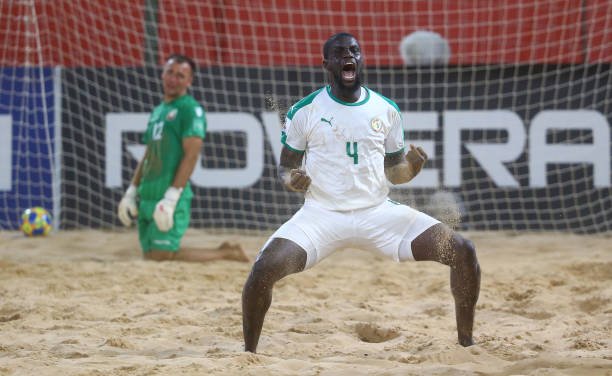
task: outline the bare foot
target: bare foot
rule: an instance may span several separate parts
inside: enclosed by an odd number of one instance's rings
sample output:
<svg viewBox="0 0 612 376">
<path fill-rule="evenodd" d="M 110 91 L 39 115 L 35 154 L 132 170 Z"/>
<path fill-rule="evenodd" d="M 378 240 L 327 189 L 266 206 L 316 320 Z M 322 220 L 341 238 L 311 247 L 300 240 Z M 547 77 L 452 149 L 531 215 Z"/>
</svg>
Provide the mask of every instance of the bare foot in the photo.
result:
<svg viewBox="0 0 612 376">
<path fill-rule="evenodd" d="M 459 336 L 459 344 L 464 347 L 468 347 L 474 345 L 474 342 L 471 336 L 467 336 L 463 337 Z"/>
<path fill-rule="evenodd" d="M 224 242 L 217 248 L 224 252 L 224 257 L 226 260 L 230 260 L 242 262 L 249 262 L 250 260 L 240 245 L 234 243 Z"/>
</svg>

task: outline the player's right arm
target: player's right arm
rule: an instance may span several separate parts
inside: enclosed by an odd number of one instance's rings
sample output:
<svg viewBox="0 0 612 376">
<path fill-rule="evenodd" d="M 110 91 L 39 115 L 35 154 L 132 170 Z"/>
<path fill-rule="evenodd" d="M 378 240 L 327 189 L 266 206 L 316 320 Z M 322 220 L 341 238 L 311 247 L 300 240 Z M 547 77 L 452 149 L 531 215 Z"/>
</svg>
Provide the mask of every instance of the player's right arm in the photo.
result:
<svg viewBox="0 0 612 376">
<path fill-rule="evenodd" d="M 308 110 L 298 103 L 289 110 L 287 115 L 281 136 L 282 148 L 278 172 L 280 180 L 286 189 L 295 192 L 306 192 L 311 183 L 311 179 L 303 168 L 303 159 L 306 147 L 309 122 L 308 121 Z"/>
<path fill-rule="evenodd" d="M 310 185 L 311 179 L 301 167 L 304 154 L 291 150 L 287 146 L 283 146 L 281 153 L 279 168 L 279 177 L 286 189 L 296 192 L 305 192 Z"/>
<path fill-rule="evenodd" d="M 131 183 L 133 185 L 137 187 L 140 183 L 140 182 L 142 175 L 142 166 L 146 158 L 149 151 L 148 146 L 145 150 L 145 153 L 142 159 L 139 161 L 134 173 Z"/>
<path fill-rule="evenodd" d="M 123 196 L 118 207 L 118 216 L 123 225 L 127 227 L 131 226 L 133 219 L 137 217 L 138 213 L 138 206 L 136 201 L 138 196 L 137 189 L 141 179 L 143 162 L 146 158 L 148 153 L 148 146 L 143 157 L 139 162 L 135 170 L 134 175 L 130 184 Z"/>
</svg>

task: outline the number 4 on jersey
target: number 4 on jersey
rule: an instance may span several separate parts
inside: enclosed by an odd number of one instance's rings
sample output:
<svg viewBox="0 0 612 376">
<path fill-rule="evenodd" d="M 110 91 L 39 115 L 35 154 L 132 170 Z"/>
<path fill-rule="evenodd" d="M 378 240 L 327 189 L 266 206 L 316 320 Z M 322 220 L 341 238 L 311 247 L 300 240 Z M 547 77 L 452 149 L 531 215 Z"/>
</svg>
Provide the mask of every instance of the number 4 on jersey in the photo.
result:
<svg viewBox="0 0 612 376">
<path fill-rule="evenodd" d="M 351 153 L 351 142 L 346 142 L 346 153 L 348 156 L 353 158 L 353 160 L 354 164 L 358 164 L 358 143 L 356 142 L 352 142 L 352 147 L 353 151 Z"/>
</svg>

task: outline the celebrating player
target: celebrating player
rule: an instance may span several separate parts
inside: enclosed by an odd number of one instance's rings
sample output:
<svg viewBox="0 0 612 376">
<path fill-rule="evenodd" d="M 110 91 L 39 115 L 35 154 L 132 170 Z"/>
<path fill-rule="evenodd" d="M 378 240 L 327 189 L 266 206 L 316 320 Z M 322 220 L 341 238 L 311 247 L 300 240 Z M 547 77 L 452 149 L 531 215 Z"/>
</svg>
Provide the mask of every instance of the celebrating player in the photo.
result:
<svg viewBox="0 0 612 376">
<path fill-rule="evenodd" d="M 282 136 L 283 146 L 278 174 L 287 190 L 305 193 L 305 202 L 301 209 L 275 232 L 262 248 L 243 288 L 242 301 L 245 351 L 256 352 L 265 315 L 271 303 L 273 285 L 282 278 L 314 266 L 337 249 L 352 247 L 377 251 L 396 261 L 437 261 L 450 267 L 450 283 L 455 302 L 458 342 L 465 347 L 473 344 L 472 331 L 480 284 L 480 269 L 473 244 L 439 221 L 410 207 L 389 200 L 387 180 L 394 184 L 407 183 L 419 173 L 427 158 L 422 148 L 411 145 L 406 152 L 399 108 L 394 102 L 361 85 L 363 58 L 360 45 L 354 36 L 347 33 L 338 33 L 329 38 L 323 46 L 323 67 L 328 73 L 330 84 L 307 96 L 289 109 Z M 418 288 L 407 284 L 406 288 Z"/>
<path fill-rule="evenodd" d="M 189 180 L 199 156 L 206 130 L 206 121 L 203 107 L 186 91 L 191 86 L 196 67 L 194 61 L 186 56 L 175 54 L 168 58 L 163 68 L 162 78 L 163 90 L 163 102 L 152 111 L 144 138 L 147 145 L 145 155 L 136 168 L 131 184 L 125 193 L 118 207 L 118 217 L 125 226 L 131 226 L 133 218 L 137 216 L 139 238 L 145 259 L 161 261 L 166 260 L 175 260 L 201 262 L 223 259 L 241 261 L 249 261 L 240 246 L 224 243 L 216 249 L 180 248 L 180 242 L 189 225 L 192 194 Z"/>
</svg>

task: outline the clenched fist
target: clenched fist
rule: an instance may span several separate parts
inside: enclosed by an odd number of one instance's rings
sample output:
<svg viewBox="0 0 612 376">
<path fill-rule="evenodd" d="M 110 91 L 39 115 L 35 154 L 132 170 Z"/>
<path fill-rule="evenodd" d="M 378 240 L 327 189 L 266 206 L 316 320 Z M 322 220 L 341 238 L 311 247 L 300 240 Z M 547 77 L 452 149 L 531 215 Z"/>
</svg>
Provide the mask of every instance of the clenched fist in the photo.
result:
<svg viewBox="0 0 612 376">
<path fill-rule="evenodd" d="M 414 176 L 416 176 L 421 170 L 426 161 L 427 161 L 428 157 L 424 150 L 420 146 L 416 147 L 412 144 L 410 144 L 410 149 L 407 153 L 405 158 L 409 165 Z"/>
<path fill-rule="evenodd" d="M 291 169 L 287 175 L 285 179 L 285 186 L 290 190 L 296 192 L 305 192 L 311 184 L 311 178 L 307 175 L 305 171 L 301 169 Z"/>
</svg>

